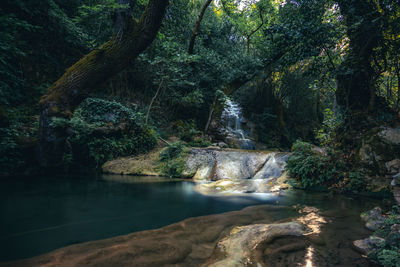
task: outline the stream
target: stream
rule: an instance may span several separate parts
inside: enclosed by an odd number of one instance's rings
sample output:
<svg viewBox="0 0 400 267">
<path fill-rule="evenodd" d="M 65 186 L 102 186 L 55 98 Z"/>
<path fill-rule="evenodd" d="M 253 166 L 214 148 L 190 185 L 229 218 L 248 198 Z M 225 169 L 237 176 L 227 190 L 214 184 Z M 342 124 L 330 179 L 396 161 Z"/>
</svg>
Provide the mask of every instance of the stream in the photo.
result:
<svg viewBox="0 0 400 267">
<path fill-rule="evenodd" d="M 194 191 L 192 182 L 159 178 L 124 176 L 104 176 L 98 177 L 65 176 L 61 177 L 32 177 L 3 179 L 0 191 L 0 261 L 7 261 L 31 257 L 73 244 L 127 234 L 133 232 L 158 228 L 180 221 L 187 218 L 236 210 L 249 206 L 263 204 L 292 206 L 301 205 L 316 207 L 325 217 L 326 223 L 322 228 L 321 236 L 325 241 L 325 249 L 332 246 L 349 250 L 352 241 L 368 236 L 370 232 L 364 228 L 359 216 L 360 212 L 368 210 L 378 205 L 384 207 L 381 200 L 362 197 L 337 196 L 329 197 L 324 193 L 306 193 L 302 191 L 290 191 L 283 194 L 245 194 L 238 196 L 215 197 L 202 195 Z M 286 212 L 272 213 L 276 221 L 296 215 Z M 350 251 L 346 257 L 362 257 L 357 252 Z"/>
</svg>

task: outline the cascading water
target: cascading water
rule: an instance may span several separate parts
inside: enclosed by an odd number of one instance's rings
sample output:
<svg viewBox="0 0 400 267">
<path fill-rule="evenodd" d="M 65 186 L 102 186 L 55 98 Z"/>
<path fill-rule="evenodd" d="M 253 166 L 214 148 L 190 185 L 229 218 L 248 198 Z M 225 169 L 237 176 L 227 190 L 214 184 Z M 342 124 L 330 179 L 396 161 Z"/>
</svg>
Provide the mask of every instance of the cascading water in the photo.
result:
<svg viewBox="0 0 400 267">
<path fill-rule="evenodd" d="M 241 108 L 238 103 L 235 102 L 230 99 L 227 99 L 224 106 L 224 109 L 221 116 L 221 120 L 224 126 L 225 126 L 226 138 L 227 143 L 242 149 L 248 149 L 252 150 L 256 149 L 255 143 L 252 139 L 250 131 L 245 131 L 242 126 L 247 123 L 247 120 L 243 117 Z"/>
</svg>

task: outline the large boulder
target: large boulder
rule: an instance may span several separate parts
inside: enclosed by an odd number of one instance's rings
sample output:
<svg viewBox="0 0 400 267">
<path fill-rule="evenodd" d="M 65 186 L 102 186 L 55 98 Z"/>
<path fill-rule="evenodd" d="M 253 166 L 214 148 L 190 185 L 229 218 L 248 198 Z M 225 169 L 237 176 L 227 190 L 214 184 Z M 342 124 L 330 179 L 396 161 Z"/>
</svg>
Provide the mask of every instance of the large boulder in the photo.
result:
<svg viewBox="0 0 400 267">
<path fill-rule="evenodd" d="M 354 249 L 361 253 L 365 255 L 367 255 L 376 249 L 379 245 L 380 244 L 382 244 L 385 240 L 382 238 L 374 236 L 371 236 L 364 239 L 354 241 L 353 244 Z"/>
<path fill-rule="evenodd" d="M 184 155 L 185 165 L 182 174 L 182 178 L 190 178 L 196 181 L 200 182 L 196 188 L 199 192 L 206 194 L 216 194 L 237 192 L 242 193 L 256 192 L 257 193 L 276 192 L 289 187 L 286 183 L 287 178 L 284 171 L 286 163 L 290 153 L 261 151 L 251 151 L 232 149 L 222 149 L 218 147 L 210 147 L 208 148 L 194 148 Z M 143 175 L 149 175 L 162 176 L 162 172 L 160 166 L 159 156 L 162 149 L 156 149 L 150 153 L 138 156 L 121 158 L 107 162 L 102 167 L 103 173 L 112 174 Z"/>
<path fill-rule="evenodd" d="M 237 180 L 254 178 L 255 179 L 265 179 L 273 177 L 276 178 L 282 175 L 289 154 L 263 151 L 250 151 L 230 149 L 223 150 L 219 149 L 198 149 L 196 148 L 191 151 L 186 162 L 184 173 L 185 176 L 191 176 L 196 180 L 219 180 L 224 179 Z"/>
<path fill-rule="evenodd" d="M 379 227 L 383 225 L 384 221 L 387 218 L 383 214 L 382 208 L 376 207 L 371 210 L 363 213 L 361 215 L 361 219 L 366 223 L 365 225 L 369 230 L 374 231 L 378 229 Z"/>
<path fill-rule="evenodd" d="M 378 127 L 370 130 L 361 137 L 361 144 L 357 150 L 357 157 L 362 169 L 364 169 L 367 176 L 368 186 L 370 191 L 386 191 L 390 190 L 391 176 L 400 172 L 400 127 L 393 128 L 389 127 Z"/>
</svg>

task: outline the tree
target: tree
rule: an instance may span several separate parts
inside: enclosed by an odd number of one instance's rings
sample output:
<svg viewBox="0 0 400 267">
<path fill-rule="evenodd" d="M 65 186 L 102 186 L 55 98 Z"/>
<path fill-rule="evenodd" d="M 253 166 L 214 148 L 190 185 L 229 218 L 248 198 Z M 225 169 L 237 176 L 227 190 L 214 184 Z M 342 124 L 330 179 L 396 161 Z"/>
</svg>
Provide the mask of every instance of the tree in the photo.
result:
<svg viewBox="0 0 400 267">
<path fill-rule="evenodd" d="M 83 100 L 100 84 L 123 69 L 151 44 L 157 33 L 163 19 L 166 8 L 168 4 L 168 0 L 150 0 L 139 21 L 132 19 L 126 20 L 122 32 L 113 35 L 111 39 L 98 48 L 89 53 L 72 66 L 49 88 L 48 93 L 41 98 L 40 103 L 40 122 L 39 127 L 40 149 L 40 161 L 43 166 L 53 166 L 60 162 L 63 152 L 67 133 L 65 129 L 55 128 L 50 125 L 54 117 L 60 117 L 69 118 L 76 107 Z"/>
<path fill-rule="evenodd" d="M 204 4 L 197 20 L 193 31 L 190 39 L 188 51 L 189 54 L 193 54 L 193 53 L 195 42 L 196 36 L 197 38 L 199 28 L 205 12 L 208 6 L 211 4 L 212 0 L 206 0 L 206 1 Z"/>
<path fill-rule="evenodd" d="M 374 110 L 376 103 L 376 85 L 377 73 L 373 66 L 374 50 L 381 45 L 383 41 L 382 28 L 383 18 L 374 1 L 368 0 L 337 0 L 347 28 L 347 35 L 349 39 L 349 51 L 341 67 L 341 70 L 337 77 L 338 83 L 338 87 L 336 92 L 338 104 L 350 111 Z"/>
</svg>

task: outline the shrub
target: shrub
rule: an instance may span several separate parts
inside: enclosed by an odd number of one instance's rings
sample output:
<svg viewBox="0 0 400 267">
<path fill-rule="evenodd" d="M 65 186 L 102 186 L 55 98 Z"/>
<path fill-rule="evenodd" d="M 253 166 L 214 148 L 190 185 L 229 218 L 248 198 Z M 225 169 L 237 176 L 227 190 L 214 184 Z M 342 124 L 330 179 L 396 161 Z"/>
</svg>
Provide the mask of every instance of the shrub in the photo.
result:
<svg viewBox="0 0 400 267">
<path fill-rule="evenodd" d="M 344 168 L 345 167 L 343 161 L 332 151 L 328 151 L 326 154 L 317 152 L 313 150 L 313 145 L 306 142 L 296 141 L 292 148 L 293 154 L 289 158 L 287 162 L 287 169 L 290 175 L 300 181 L 303 188 L 309 188 L 320 185 L 332 183 L 343 178 Z"/>
<path fill-rule="evenodd" d="M 400 267 L 400 234 L 398 229 L 392 229 L 396 225 L 400 225 L 400 206 L 393 206 L 393 210 L 389 214 L 389 215 L 384 221 L 383 225 L 376 231 L 375 231 L 374 235 L 384 238 L 384 242 L 379 243 L 378 247 L 371 253 L 368 256 L 375 261 L 382 265 L 386 267 Z"/>
<path fill-rule="evenodd" d="M 328 108 L 324 110 L 324 119 L 322 125 L 322 126 L 316 133 L 316 137 L 319 141 L 321 145 L 327 145 L 333 142 L 334 137 L 336 129 L 342 124 L 343 120 L 341 115 L 340 114 L 336 114 L 330 109 Z"/>
<path fill-rule="evenodd" d="M 161 169 L 163 174 L 169 177 L 181 177 L 184 169 L 185 163 L 185 157 L 187 152 L 183 143 L 178 141 L 179 142 L 170 143 L 160 154 Z"/>
<path fill-rule="evenodd" d="M 155 147 L 157 143 L 157 139 L 154 131 L 143 124 L 143 116 L 135 110 L 113 101 L 108 101 L 101 99 L 89 98 L 84 101 L 75 111 L 70 120 L 60 119 L 53 120 L 52 127 L 68 127 L 72 130 L 73 134 L 66 139 L 70 147 L 64 156 L 64 162 L 67 167 L 73 167 L 70 165 L 77 165 L 81 167 L 87 166 L 91 169 L 100 167 L 104 162 L 118 157 L 137 154 L 146 152 Z"/>
<path fill-rule="evenodd" d="M 183 143 L 178 141 L 179 142 L 175 142 L 168 144 L 168 145 L 160 154 L 160 161 L 165 162 L 166 162 L 172 159 L 176 158 L 182 153 L 184 149 L 184 145 Z"/>
</svg>

